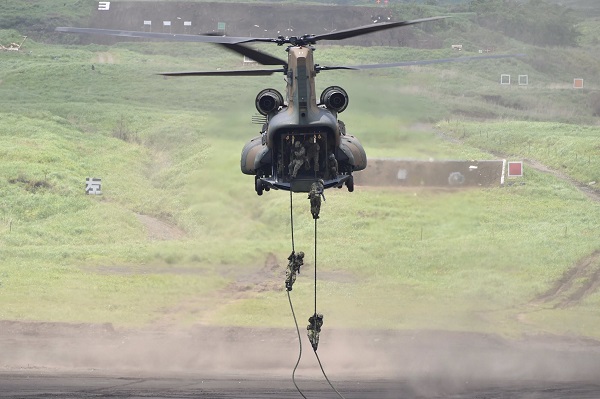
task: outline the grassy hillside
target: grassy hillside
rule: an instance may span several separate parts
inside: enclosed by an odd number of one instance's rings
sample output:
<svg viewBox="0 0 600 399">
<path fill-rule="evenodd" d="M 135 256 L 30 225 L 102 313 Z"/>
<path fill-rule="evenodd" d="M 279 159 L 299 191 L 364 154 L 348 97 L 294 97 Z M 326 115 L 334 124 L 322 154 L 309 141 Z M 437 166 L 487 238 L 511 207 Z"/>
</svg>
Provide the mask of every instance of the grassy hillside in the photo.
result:
<svg viewBox="0 0 600 399">
<path fill-rule="evenodd" d="M 596 16 L 600 15 L 600 5 L 597 1 L 593 0 L 552 0 L 549 2 L 554 2 L 577 11 L 579 13 L 588 17 L 595 15 Z"/>
<path fill-rule="evenodd" d="M 31 43 L 24 51 L 0 53 L 0 319 L 100 322 L 139 326 L 182 325 L 193 323 L 288 327 L 292 324 L 283 288 L 284 269 L 263 268 L 271 253 L 283 264 L 290 251 L 289 193 L 272 191 L 259 198 L 254 194 L 252 177 L 239 173 L 239 155 L 243 144 L 259 130 L 250 123 L 255 95 L 264 87 L 284 88 L 280 77 L 243 79 L 165 79 L 154 74 L 159 71 L 240 67 L 240 58 L 210 46 L 136 43 L 111 46 L 66 46 Z M 509 335 L 525 333 L 568 333 L 600 337 L 597 311 L 600 294 L 594 291 L 569 307 L 536 300 L 574 265 L 598 250 L 599 205 L 564 181 L 526 167 L 525 178 L 507 187 L 458 191 L 373 189 L 359 188 L 353 193 L 329 190 L 318 225 L 319 309 L 326 314 L 328 327 L 423 328 L 498 332 Z M 574 68 L 594 74 L 596 66 L 576 61 L 587 59 L 586 49 L 554 51 L 534 50 L 535 58 L 450 64 L 371 72 L 332 72 L 318 75 L 318 90 L 337 83 L 350 92 L 350 107 L 341 117 L 365 145 L 370 157 L 493 159 L 492 151 L 534 159 L 560 169 L 585 185 L 598 179 L 597 117 L 589 100 L 595 89 L 570 90 L 571 77 L 557 85 L 556 78 Z M 306 265 L 292 292 L 299 315 L 312 314 L 313 225 L 304 194 L 293 196 L 296 248 L 307 253 Z M 322 46 L 316 53 L 322 65 L 362 63 L 448 56 L 448 51 Z M 528 88 L 498 85 L 500 71 L 531 74 Z M 146 217 L 177 229 L 167 240 L 156 239 Z M 103 178 L 103 196 L 84 195 L 85 177 Z M 441 140 L 427 124 L 435 124 L 461 141 Z M 581 278 L 572 289 L 583 286 L 590 276 Z"/>
</svg>

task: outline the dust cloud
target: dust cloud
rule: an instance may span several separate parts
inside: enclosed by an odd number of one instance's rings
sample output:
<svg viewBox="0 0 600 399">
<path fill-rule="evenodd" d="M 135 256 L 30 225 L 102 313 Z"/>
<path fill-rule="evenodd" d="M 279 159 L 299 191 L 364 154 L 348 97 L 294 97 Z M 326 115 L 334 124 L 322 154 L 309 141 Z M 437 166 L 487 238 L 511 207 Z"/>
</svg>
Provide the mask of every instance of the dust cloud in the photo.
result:
<svg viewBox="0 0 600 399">
<path fill-rule="evenodd" d="M 596 382 L 600 376 L 600 342 L 541 335 L 511 342 L 496 335 L 440 331 L 380 331 L 323 329 L 318 353 L 327 374 L 333 381 L 359 381 L 388 380 L 401 382 L 417 395 L 432 396 L 490 383 L 538 381 L 560 382 L 585 381 Z M 162 375 L 173 373 L 196 373 L 200 376 L 262 375 L 275 378 L 290 377 L 299 354 L 298 337 L 294 329 L 223 328 L 198 326 L 183 330 L 115 330 L 109 325 L 67 324 L 0 321 L 0 347 L 2 351 L 1 370 L 13 370 L 38 368 L 64 371 L 95 370 L 111 373 L 141 372 Z M 306 337 L 306 331 L 301 330 L 303 354 L 296 375 L 297 379 L 321 377 L 321 371 Z"/>
</svg>

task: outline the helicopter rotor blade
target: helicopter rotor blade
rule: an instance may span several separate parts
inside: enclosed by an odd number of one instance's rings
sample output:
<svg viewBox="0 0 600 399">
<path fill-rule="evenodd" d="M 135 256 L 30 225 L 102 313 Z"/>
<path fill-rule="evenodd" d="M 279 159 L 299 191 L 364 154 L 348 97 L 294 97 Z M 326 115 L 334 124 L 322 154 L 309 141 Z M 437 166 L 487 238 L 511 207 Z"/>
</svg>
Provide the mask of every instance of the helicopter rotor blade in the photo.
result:
<svg viewBox="0 0 600 399">
<path fill-rule="evenodd" d="M 433 17 L 413 20 L 396 22 L 390 22 L 373 24 L 324 34 L 312 36 L 311 40 L 317 41 L 322 40 L 340 40 L 388 29 L 421 23 L 449 18 L 449 16 L 441 16 L 437 17 Z"/>
<path fill-rule="evenodd" d="M 287 68 L 287 61 L 281 59 L 268 54 L 258 50 L 241 44 L 229 43 L 213 43 L 233 52 L 240 54 L 253 60 L 263 65 L 282 65 Z M 216 33 L 206 33 L 202 35 L 211 36 L 220 36 Z"/>
<path fill-rule="evenodd" d="M 188 34 L 177 34 L 154 32 L 131 31 L 93 28 L 59 27 L 55 28 L 56 32 L 85 34 L 110 35 L 110 36 L 142 38 L 184 42 L 201 42 L 221 44 L 237 44 L 254 42 L 275 43 L 280 45 L 288 43 L 295 45 L 301 45 L 314 44 L 320 40 L 341 40 L 383 30 L 443 19 L 448 18 L 448 16 L 435 17 L 396 22 L 379 23 L 318 35 L 306 35 L 298 38 L 294 37 L 288 38 L 281 37 L 275 38 L 239 37 L 222 36 L 215 34 L 192 35 Z"/>
<path fill-rule="evenodd" d="M 159 73 L 159 75 L 166 76 L 180 77 L 187 76 L 267 76 L 276 73 L 284 72 L 284 69 L 274 69 L 272 70 L 242 70 L 212 71 L 200 71 L 178 72 L 171 72 Z"/>
<path fill-rule="evenodd" d="M 281 59 L 255 49 L 240 44 L 224 43 L 217 43 L 217 45 L 221 46 L 229 50 L 237 53 L 247 57 L 263 65 L 282 65 L 287 68 L 287 61 Z"/>
<path fill-rule="evenodd" d="M 189 42 L 198 42 L 215 43 L 219 44 L 228 43 L 236 44 L 256 41 L 267 42 L 276 42 L 276 40 L 272 39 L 245 37 L 235 37 L 211 35 L 169 34 L 171 33 L 147 32 L 106 29 L 90 28 L 64 27 L 58 27 L 54 29 L 58 32 L 84 34 L 90 34 L 105 35 L 123 37 L 128 37 L 154 39 L 158 39 L 170 41 Z"/>
<path fill-rule="evenodd" d="M 325 66 L 320 66 L 320 65 L 316 67 L 317 72 L 329 70 L 357 70 L 362 69 L 352 66 L 335 66 L 331 67 Z"/>
<path fill-rule="evenodd" d="M 463 62 L 475 60 L 492 59 L 512 58 L 525 56 L 525 54 L 504 54 L 500 55 L 473 56 L 451 58 L 428 60 L 422 60 L 406 61 L 391 63 L 358 65 L 350 66 L 336 66 L 332 67 L 322 66 L 318 66 L 318 71 L 327 70 L 362 70 L 373 69 L 388 68 L 410 66 L 435 64 L 453 62 Z"/>
</svg>

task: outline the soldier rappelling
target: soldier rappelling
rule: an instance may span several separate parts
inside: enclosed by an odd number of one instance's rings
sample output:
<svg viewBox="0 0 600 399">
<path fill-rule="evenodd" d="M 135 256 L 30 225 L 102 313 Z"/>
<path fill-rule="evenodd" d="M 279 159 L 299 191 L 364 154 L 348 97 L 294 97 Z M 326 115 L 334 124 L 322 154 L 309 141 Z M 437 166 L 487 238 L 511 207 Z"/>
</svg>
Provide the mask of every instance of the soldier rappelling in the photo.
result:
<svg viewBox="0 0 600 399">
<path fill-rule="evenodd" d="M 311 209 L 311 213 L 314 219 L 319 219 L 319 216 L 321 204 L 321 196 L 325 201 L 324 190 L 324 180 L 320 179 L 312 184 L 308 195 L 308 199 L 310 199 Z"/>
</svg>

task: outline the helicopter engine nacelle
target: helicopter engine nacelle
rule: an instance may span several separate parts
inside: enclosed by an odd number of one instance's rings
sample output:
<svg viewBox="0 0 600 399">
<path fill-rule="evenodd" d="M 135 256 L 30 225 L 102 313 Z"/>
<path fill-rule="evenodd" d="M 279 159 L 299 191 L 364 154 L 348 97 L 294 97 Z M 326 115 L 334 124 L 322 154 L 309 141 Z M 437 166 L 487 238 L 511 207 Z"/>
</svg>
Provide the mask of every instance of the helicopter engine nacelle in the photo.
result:
<svg viewBox="0 0 600 399">
<path fill-rule="evenodd" d="M 349 99 L 348 95 L 344 89 L 338 86 L 330 86 L 323 91 L 320 98 L 320 102 L 324 105 L 329 109 L 333 110 L 339 113 L 343 112 L 346 108 L 348 104 Z"/>
<path fill-rule="evenodd" d="M 267 115 L 278 110 L 280 106 L 282 106 L 284 102 L 283 97 L 281 93 L 274 89 L 269 88 L 261 91 L 257 96 L 255 101 L 256 109 L 263 115 Z"/>
</svg>

